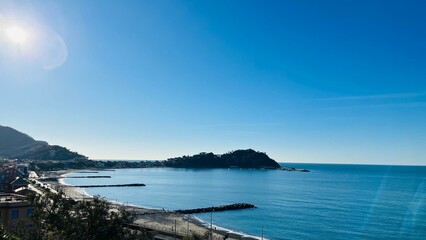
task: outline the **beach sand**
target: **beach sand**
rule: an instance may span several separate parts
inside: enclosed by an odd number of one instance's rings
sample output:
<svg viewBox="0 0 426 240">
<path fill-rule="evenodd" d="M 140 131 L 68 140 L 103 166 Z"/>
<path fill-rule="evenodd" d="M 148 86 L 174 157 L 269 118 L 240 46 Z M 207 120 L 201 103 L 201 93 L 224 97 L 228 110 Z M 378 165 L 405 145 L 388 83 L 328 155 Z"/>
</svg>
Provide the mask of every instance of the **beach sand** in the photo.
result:
<svg viewBox="0 0 426 240">
<path fill-rule="evenodd" d="M 143 227 L 155 230 L 155 231 L 164 232 L 171 234 L 175 234 L 175 222 L 176 224 L 176 231 L 177 235 L 184 236 L 190 235 L 193 233 L 200 235 L 202 235 L 211 230 L 209 225 L 197 219 L 191 215 L 178 214 L 165 210 L 145 208 L 137 206 L 126 205 L 119 203 L 109 201 L 114 208 L 123 207 L 127 210 L 133 212 L 135 215 L 135 219 L 134 223 Z M 89 200 L 93 198 L 81 189 L 67 185 L 66 186 L 60 178 L 59 181 L 51 181 L 47 182 L 54 190 L 62 190 L 66 196 L 80 201 L 83 200 Z M 213 233 L 213 239 L 223 239 L 226 234 L 228 234 L 228 239 L 232 240 L 243 239 L 260 239 L 233 232 L 224 229 L 218 228 L 213 225 L 212 231 Z M 43 175 L 46 177 L 55 177 L 59 178 L 65 174 L 72 172 L 71 170 L 64 171 L 48 172 Z"/>
</svg>

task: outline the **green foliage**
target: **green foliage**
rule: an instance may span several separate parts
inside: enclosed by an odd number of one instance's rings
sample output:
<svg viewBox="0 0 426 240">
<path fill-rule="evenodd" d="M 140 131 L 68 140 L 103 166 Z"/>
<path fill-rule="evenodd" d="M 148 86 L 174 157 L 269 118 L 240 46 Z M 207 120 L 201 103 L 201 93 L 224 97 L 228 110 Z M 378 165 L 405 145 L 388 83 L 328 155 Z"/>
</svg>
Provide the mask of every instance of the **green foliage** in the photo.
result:
<svg viewBox="0 0 426 240">
<path fill-rule="evenodd" d="M 65 160 L 82 159 L 86 159 L 86 157 L 76 152 L 73 152 L 68 149 L 67 148 L 55 145 L 50 145 L 46 142 L 41 141 L 37 141 L 32 138 L 31 137 L 12 128 L 3 126 L 0 125 L 0 157 L 4 157 L 9 159 L 34 160 Z"/>
<path fill-rule="evenodd" d="M 46 160 L 62 160 L 81 159 L 85 159 L 86 157 L 76 152 L 73 152 L 68 149 L 67 148 L 55 145 L 39 145 L 37 146 L 32 148 L 22 153 L 12 156 L 19 159 Z"/>
<path fill-rule="evenodd" d="M 2 126 L 0 124 L 0 155 L 1 155 L 7 156 L 13 153 L 19 149 L 25 148 L 27 146 L 31 146 L 36 145 L 39 143 L 29 136 L 14 129 L 10 127 Z"/>
<path fill-rule="evenodd" d="M 186 236 L 181 239 L 184 240 L 209 240 L 210 238 L 210 232 L 206 231 L 203 235 L 200 235 L 193 233 L 189 236 Z"/>
<path fill-rule="evenodd" d="M 71 199 L 65 199 L 62 193 L 56 194 L 50 192 L 43 195 L 29 195 L 29 201 L 35 207 L 32 215 L 33 227 L 20 235 L 25 239 L 39 240 L 74 239 L 85 239 L 89 240 L 106 239 L 116 240 L 123 239 L 151 239 L 151 236 L 146 232 L 135 231 L 124 227 L 133 221 L 131 214 L 123 209 L 111 209 L 108 203 L 99 197 L 95 197 L 92 201 L 77 202 Z"/>
<path fill-rule="evenodd" d="M 186 156 L 175 158 L 168 159 L 165 163 L 165 166 L 169 167 L 192 168 L 228 168 L 234 166 L 241 168 L 261 168 L 265 167 L 270 168 L 280 168 L 279 164 L 264 153 L 258 152 L 251 149 L 245 150 L 238 150 L 224 154 L 220 155 L 216 155 L 212 153 L 202 153 L 192 156 Z"/>
<path fill-rule="evenodd" d="M 13 236 L 7 231 L 3 225 L 4 224 L 0 224 L 0 240 L 16 240 L 20 239 Z"/>
<path fill-rule="evenodd" d="M 40 171 L 54 171 L 66 169 L 78 169 L 95 168 L 96 162 L 90 160 L 82 159 L 81 160 L 71 161 L 34 161 L 30 164 L 30 168 L 31 170 Z"/>
<path fill-rule="evenodd" d="M 122 161 L 96 161 L 85 159 L 78 159 L 80 160 L 68 161 L 40 161 L 42 160 L 34 161 L 30 162 L 30 169 L 34 171 L 54 171 L 66 169 L 104 169 L 127 168 L 136 168 L 155 167 L 159 167 L 163 166 L 162 162 L 158 161 L 140 161 L 136 162 Z"/>
</svg>

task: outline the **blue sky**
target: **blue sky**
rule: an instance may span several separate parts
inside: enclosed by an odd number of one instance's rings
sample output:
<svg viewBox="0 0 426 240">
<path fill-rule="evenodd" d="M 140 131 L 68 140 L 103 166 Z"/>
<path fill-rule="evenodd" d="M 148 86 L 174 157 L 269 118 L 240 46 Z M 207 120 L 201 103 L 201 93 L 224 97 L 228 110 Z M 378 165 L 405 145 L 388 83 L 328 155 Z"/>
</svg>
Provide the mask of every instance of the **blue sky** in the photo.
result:
<svg viewBox="0 0 426 240">
<path fill-rule="evenodd" d="M 14 127 L 38 139 L 65 146 L 95 159 L 162 159 L 204 151 L 221 153 L 237 149 L 254 148 L 281 162 L 365 163 L 374 164 L 426 164 L 426 14 L 426 4 L 422 1 L 126 1 L 6 1 L 0 2 L 0 124 Z M 4 32 L 12 25 L 24 30 L 27 36 L 24 43 L 12 42 Z"/>
</svg>

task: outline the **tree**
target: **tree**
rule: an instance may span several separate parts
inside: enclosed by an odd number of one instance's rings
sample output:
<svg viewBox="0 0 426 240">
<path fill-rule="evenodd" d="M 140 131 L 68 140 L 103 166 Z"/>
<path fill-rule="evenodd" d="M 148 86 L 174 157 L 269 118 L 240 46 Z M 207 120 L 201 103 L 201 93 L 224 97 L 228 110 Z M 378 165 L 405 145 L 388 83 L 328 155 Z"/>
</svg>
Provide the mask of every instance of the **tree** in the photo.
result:
<svg viewBox="0 0 426 240">
<path fill-rule="evenodd" d="M 131 230 L 125 225 L 133 222 L 133 218 L 131 214 L 123 208 L 115 209 L 111 208 L 108 202 L 101 198 L 96 197 L 91 201 L 76 202 L 75 200 L 65 198 L 62 193 L 49 193 L 42 195 L 30 195 L 28 200 L 34 207 L 32 218 L 33 224 L 32 228 L 21 234 L 21 238 L 28 239 L 39 240 L 44 239 L 48 240 L 65 239 L 85 239 L 89 240 L 108 239 L 114 240 L 123 239 L 153 239 L 148 232 Z"/>
<path fill-rule="evenodd" d="M 1 225 L 0 223 L 0 240 L 14 240 L 19 239 L 14 237 L 5 229 L 5 228 L 2 223 Z"/>
<path fill-rule="evenodd" d="M 186 236 L 181 240 L 209 240 L 210 238 L 210 232 L 206 231 L 203 235 L 199 235 L 195 233 L 190 234 L 192 235 Z"/>
</svg>

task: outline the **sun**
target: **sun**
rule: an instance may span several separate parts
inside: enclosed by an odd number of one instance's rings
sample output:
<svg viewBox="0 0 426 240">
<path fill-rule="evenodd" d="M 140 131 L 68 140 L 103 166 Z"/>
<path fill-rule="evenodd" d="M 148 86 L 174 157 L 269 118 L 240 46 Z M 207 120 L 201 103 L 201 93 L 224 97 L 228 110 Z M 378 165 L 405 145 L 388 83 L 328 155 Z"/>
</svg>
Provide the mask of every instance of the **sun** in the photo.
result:
<svg viewBox="0 0 426 240">
<path fill-rule="evenodd" d="M 22 44 L 26 41 L 27 37 L 27 32 L 21 28 L 16 26 L 14 26 L 7 28 L 5 31 L 8 38 L 13 42 L 18 44 Z"/>
</svg>

